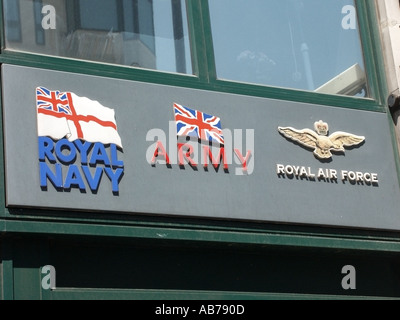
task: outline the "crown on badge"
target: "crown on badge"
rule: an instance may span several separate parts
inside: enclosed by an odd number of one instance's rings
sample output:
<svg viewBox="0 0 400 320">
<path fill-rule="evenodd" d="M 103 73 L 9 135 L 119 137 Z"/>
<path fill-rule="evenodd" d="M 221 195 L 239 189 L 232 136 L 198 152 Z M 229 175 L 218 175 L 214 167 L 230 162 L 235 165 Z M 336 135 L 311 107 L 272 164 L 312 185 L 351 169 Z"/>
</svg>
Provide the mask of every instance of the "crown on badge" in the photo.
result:
<svg viewBox="0 0 400 320">
<path fill-rule="evenodd" d="M 327 134 L 328 136 L 329 128 L 329 127 L 327 123 L 321 120 L 319 121 L 314 123 L 314 127 L 316 132 L 320 135 L 326 136 Z"/>
</svg>

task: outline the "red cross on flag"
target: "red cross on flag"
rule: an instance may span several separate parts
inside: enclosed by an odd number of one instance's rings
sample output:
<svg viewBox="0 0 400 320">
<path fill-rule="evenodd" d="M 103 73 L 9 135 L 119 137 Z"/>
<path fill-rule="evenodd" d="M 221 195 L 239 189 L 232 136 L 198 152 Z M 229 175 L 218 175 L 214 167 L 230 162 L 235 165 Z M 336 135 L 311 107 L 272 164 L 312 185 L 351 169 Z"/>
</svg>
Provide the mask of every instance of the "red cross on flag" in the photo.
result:
<svg viewBox="0 0 400 320">
<path fill-rule="evenodd" d="M 65 137 L 71 142 L 79 139 L 94 143 L 99 142 L 105 144 L 114 144 L 122 148 L 121 138 L 118 134 L 114 110 L 101 105 L 98 101 L 91 100 L 85 97 L 80 97 L 71 92 L 51 91 L 43 87 L 36 88 L 37 108 L 37 112 L 38 136 L 48 136 L 54 139 L 59 140 Z"/>
</svg>

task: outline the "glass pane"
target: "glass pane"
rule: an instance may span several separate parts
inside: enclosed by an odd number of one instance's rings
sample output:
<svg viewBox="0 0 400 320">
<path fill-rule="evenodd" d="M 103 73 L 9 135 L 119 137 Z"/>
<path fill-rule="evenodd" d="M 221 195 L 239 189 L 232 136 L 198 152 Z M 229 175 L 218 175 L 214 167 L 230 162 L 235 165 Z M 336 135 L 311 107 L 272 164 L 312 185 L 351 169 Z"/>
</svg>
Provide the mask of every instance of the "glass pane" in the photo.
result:
<svg viewBox="0 0 400 320">
<path fill-rule="evenodd" d="M 8 15 L 8 18 L 5 23 L 6 34 L 6 38 L 10 41 L 17 41 L 17 42 L 21 41 L 21 25 L 20 10 L 18 1 L 5 1 L 4 6 L 4 11 L 7 11 Z"/>
<path fill-rule="evenodd" d="M 355 4 L 353 0 L 211 0 L 209 3 L 217 72 L 218 78 L 237 81 L 326 93 L 366 97 L 368 94 L 363 57 L 360 40 Z"/>
<path fill-rule="evenodd" d="M 181 0 L 50 0 L 43 2 L 39 0 L 3 0 L 6 49 L 20 51 L 94 61 L 181 73 L 192 74 L 191 55 L 189 43 L 185 1 Z"/>
</svg>

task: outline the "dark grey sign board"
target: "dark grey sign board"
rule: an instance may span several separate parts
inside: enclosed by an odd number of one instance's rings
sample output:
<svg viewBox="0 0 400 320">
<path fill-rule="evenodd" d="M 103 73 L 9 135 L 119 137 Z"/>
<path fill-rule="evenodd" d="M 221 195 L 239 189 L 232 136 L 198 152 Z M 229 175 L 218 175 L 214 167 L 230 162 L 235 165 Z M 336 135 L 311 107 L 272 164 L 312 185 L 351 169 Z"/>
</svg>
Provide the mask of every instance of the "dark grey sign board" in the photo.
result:
<svg viewBox="0 0 400 320">
<path fill-rule="evenodd" d="M 3 124 L 5 141 L 6 200 L 8 207 L 29 207 L 89 211 L 150 214 L 270 222 L 394 230 L 400 230 L 400 199 L 399 184 L 388 118 L 384 113 L 372 112 L 206 91 L 8 65 L 2 65 Z M 196 125 L 207 128 L 218 116 L 223 134 L 223 145 L 192 138 L 177 137 L 177 132 L 195 132 Z M 189 111 L 175 109 L 173 105 L 199 111 L 191 115 Z M 200 111 L 207 115 L 200 119 Z"/>
</svg>

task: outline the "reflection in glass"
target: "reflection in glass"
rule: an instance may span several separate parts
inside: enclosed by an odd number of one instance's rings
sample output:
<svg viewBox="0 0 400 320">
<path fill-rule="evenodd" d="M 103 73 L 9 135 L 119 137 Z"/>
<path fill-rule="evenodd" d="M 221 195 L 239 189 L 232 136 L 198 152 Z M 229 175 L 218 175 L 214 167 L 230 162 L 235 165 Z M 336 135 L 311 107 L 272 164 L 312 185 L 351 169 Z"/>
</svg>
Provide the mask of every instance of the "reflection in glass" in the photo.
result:
<svg viewBox="0 0 400 320">
<path fill-rule="evenodd" d="M 363 57 L 358 29 L 355 5 L 353 0 L 223 0 L 214 1 L 209 1 L 212 32 L 218 78 L 265 85 L 335 94 L 368 96 Z"/>
<path fill-rule="evenodd" d="M 6 36 L 9 42 L 17 42 L 21 41 L 21 23 L 19 3 L 18 1 L 4 1 L 4 11 L 7 12 L 7 19 L 5 22 Z"/>
<path fill-rule="evenodd" d="M 58 56 L 152 69 L 191 74 L 192 70 L 186 15 L 185 0 L 47 0 L 45 4 L 53 6 L 56 13 L 56 29 L 40 28 L 42 19 L 52 18 L 45 15 L 38 6 L 43 1 L 31 0 L 3 0 L 6 35 L 6 49 Z"/>
</svg>

